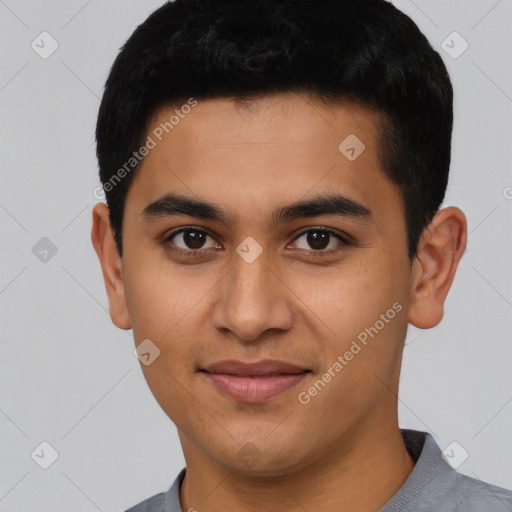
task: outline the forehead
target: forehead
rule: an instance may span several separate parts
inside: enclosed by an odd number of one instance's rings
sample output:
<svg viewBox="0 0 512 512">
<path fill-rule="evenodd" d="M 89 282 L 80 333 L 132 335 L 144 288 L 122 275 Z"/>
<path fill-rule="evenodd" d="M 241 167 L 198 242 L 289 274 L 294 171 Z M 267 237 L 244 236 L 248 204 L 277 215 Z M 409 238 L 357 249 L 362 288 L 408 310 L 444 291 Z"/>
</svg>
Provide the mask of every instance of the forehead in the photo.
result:
<svg viewBox="0 0 512 512">
<path fill-rule="evenodd" d="M 384 118 L 380 111 L 357 104 L 347 99 L 327 104 L 319 99 L 308 95 L 290 92 L 270 94 L 249 100 L 230 98 L 219 98 L 195 100 L 197 106 L 190 108 L 185 101 L 182 105 L 162 107 L 151 117 L 148 127 L 148 133 L 160 142 L 183 145 L 185 150 L 193 146 L 197 150 L 199 145 L 210 153 L 217 146 L 232 146 L 232 151 L 241 150 L 245 152 L 249 149 L 241 146 L 249 144 L 254 145 L 257 152 L 267 145 L 278 146 L 284 149 L 288 146 L 295 145 L 295 154 L 301 155 L 300 145 L 312 157 L 316 157 L 316 152 L 312 151 L 314 146 L 322 153 L 327 144 L 331 144 L 330 153 L 338 156 L 338 144 L 349 135 L 359 134 L 364 139 L 366 144 L 373 146 L 381 132 L 380 125 Z M 195 156 L 201 155 L 194 151 Z"/>
<path fill-rule="evenodd" d="M 305 95 L 293 93 L 281 93 L 261 97 L 247 102 L 236 101 L 232 98 L 199 99 L 194 107 L 181 108 L 177 105 L 161 108 L 151 117 L 146 135 L 153 140 L 154 146 L 144 159 L 129 193 L 138 197 L 140 210 L 165 193 L 178 191 L 220 204 L 236 218 L 241 209 L 264 217 L 272 204 L 295 202 L 298 198 L 336 192 L 376 209 L 400 208 L 400 192 L 384 175 L 379 155 L 379 137 L 381 133 L 382 117 L 381 112 L 346 101 L 342 101 L 328 105 Z"/>
</svg>

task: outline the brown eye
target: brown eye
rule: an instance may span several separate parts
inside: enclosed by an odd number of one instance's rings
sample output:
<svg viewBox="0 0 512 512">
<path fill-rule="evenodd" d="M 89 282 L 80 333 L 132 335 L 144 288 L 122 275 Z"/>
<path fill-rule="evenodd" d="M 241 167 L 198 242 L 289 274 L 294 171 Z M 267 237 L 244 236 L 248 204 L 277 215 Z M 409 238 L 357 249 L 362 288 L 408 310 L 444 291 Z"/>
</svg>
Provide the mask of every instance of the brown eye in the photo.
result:
<svg viewBox="0 0 512 512">
<path fill-rule="evenodd" d="M 201 228 L 193 227 L 186 228 L 182 228 L 170 234 L 166 239 L 166 243 L 171 246 L 173 250 L 180 251 L 184 253 L 190 253 L 199 252 L 200 249 L 210 249 L 216 247 L 215 241 L 207 231 Z M 211 239 L 210 246 L 205 245 L 209 237 Z"/>
<path fill-rule="evenodd" d="M 311 248 L 315 250 L 321 250 L 326 248 L 330 240 L 331 236 L 330 234 L 325 232 L 319 231 L 309 231 L 307 235 L 306 239 Z"/>
<path fill-rule="evenodd" d="M 332 230 L 324 228 L 314 228 L 303 232 L 296 238 L 295 242 L 300 250 L 302 249 L 314 252 L 325 253 L 330 253 L 335 252 L 340 249 L 349 244 L 347 240 Z M 338 243 L 334 243 L 337 238 Z"/>
<path fill-rule="evenodd" d="M 200 249 L 204 244 L 207 236 L 203 233 L 196 231 L 188 230 L 183 232 L 183 241 L 186 246 L 191 249 Z"/>
</svg>

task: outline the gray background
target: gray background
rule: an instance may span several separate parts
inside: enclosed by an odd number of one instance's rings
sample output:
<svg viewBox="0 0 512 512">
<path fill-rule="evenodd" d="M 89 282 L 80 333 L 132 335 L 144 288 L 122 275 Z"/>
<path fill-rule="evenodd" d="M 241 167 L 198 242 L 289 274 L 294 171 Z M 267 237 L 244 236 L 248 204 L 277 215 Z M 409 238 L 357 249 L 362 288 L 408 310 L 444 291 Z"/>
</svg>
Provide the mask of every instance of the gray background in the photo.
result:
<svg viewBox="0 0 512 512">
<path fill-rule="evenodd" d="M 0 511 L 120 511 L 168 487 L 184 463 L 175 427 L 160 409 L 146 385 L 133 350 L 131 332 L 120 331 L 111 324 L 100 267 L 90 241 L 91 209 L 97 201 L 92 192 L 98 185 L 94 130 L 102 89 L 113 60 L 127 37 L 162 1 L 90 0 L 0 0 L 0 108 L 1 171 L 0 224 L 3 240 L 0 270 L 1 346 L 0 391 Z M 468 457 L 458 468 L 462 473 L 512 489 L 512 371 L 512 152 L 512 0 L 449 1 L 401 0 L 393 3 L 413 18 L 445 60 L 454 84 L 456 98 L 452 172 L 444 206 L 457 205 L 468 215 L 469 245 L 447 300 L 445 317 L 440 325 L 427 331 L 410 327 L 404 356 L 399 405 L 400 426 L 430 431 L 442 449 L 448 447 L 454 461 Z M 40 42 L 44 30 L 58 42 L 58 49 L 45 60 L 31 48 L 32 40 L 48 49 L 51 42 Z M 38 447 L 45 440 L 59 453 L 56 461 L 45 470 L 39 464 L 50 461 L 50 450 Z M 453 55 L 463 48 L 455 30 L 470 44 L 466 52 L 454 59 L 442 47 L 442 42 Z"/>
</svg>

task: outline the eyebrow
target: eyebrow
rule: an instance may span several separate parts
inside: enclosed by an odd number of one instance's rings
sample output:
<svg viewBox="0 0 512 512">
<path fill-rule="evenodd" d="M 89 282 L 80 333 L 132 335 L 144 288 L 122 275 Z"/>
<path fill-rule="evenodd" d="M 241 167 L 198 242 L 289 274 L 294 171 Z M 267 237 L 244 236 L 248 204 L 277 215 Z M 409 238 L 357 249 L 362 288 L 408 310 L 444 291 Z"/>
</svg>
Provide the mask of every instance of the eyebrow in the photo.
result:
<svg viewBox="0 0 512 512">
<path fill-rule="evenodd" d="M 373 212 L 361 203 L 342 195 L 335 194 L 321 195 L 308 200 L 295 202 L 281 207 L 273 212 L 271 218 L 274 225 L 299 218 L 329 215 L 335 215 L 370 222 L 374 222 Z M 146 206 L 142 212 L 142 217 L 147 221 L 165 217 L 184 215 L 221 222 L 222 224 L 227 225 L 232 222 L 232 216 L 224 209 L 210 202 L 199 200 L 178 193 L 168 193 Z"/>
</svg>

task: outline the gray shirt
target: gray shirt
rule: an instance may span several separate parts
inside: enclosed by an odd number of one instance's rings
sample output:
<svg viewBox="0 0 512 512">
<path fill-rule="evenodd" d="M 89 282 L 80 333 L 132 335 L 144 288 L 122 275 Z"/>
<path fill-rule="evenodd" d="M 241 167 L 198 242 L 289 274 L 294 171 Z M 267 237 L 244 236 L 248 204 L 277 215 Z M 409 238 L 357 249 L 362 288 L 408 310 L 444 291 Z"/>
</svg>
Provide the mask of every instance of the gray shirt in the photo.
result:
<svg viewBox="0 0 512 512">
<path fill-rule="evenodd" d="M 402 486 L 378 512 L 512 512 L 512 491 L 460 474 L 446 462 L 439 447 L 429 433 L 407 429 L 400 429 L 408 451 L 415 462 L 415 467 Z M 179 499 L 180 488 L 187 468 L 183 468 L 167 492 L 158 494 L 125 511 L 128 512 L 182 512 Z"/>
</svg>

